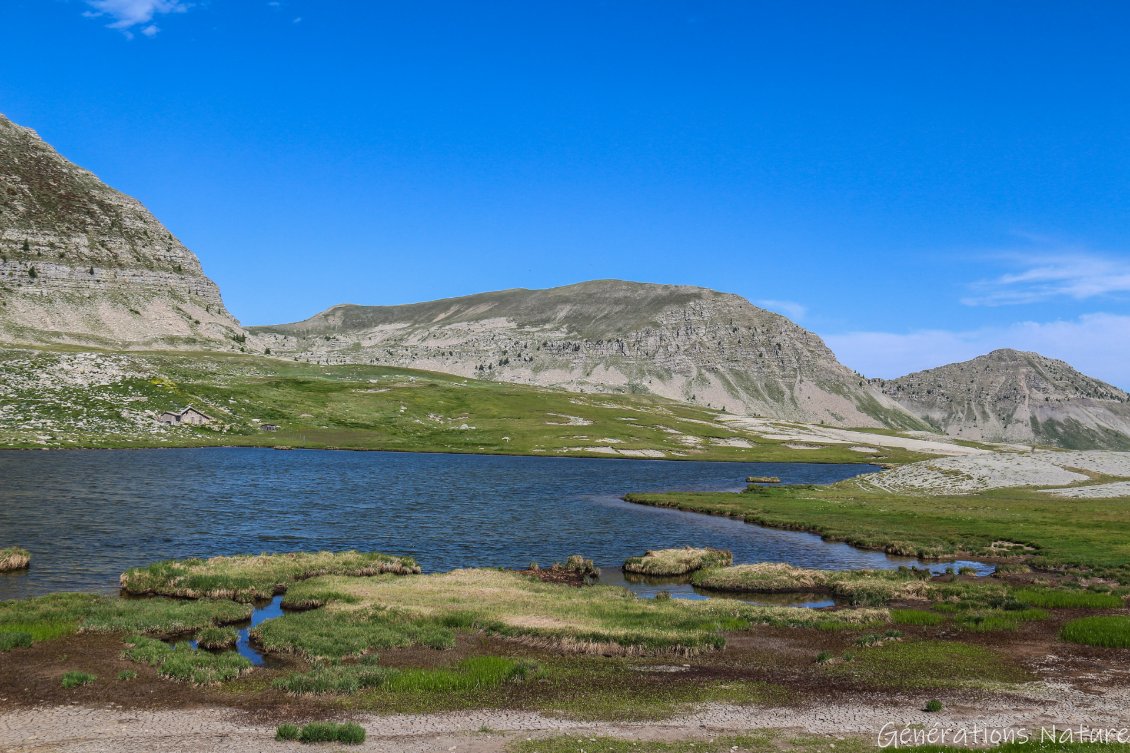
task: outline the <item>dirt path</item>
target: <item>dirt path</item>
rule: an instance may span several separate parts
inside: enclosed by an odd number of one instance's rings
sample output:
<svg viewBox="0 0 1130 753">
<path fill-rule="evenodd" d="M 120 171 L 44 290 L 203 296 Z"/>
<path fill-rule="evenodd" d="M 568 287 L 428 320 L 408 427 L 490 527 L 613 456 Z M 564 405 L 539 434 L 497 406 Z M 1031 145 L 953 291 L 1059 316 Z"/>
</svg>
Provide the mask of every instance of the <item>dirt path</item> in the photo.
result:
<svg viewBox="0 0 1130 753">
<path fill-rule="evenodd" d="M 857 697 L 850 701 L 798 707 L 746 707 L 707 704 L 680 718 L 650 723 L 585 723 L 528 712 L 482 711 L 426 715 L 356 716 L 369 733 L 366 743 L 349 750 L 389 753 L 422 753 L 460 751 L 464 753 L 499 753 L 511 740 L 558 734 L 672 740 L 738 733 L 754 729 L 784 729 L 828 736 L 863 736 L 873 740 L 886 725 L 936 725 L 946 729 L 1038 729 L 1051 726 L 1130 727 L 1130 687 L 1088 688 L 1086 692 L 1065 684 L 1034 683 L 1024 687 L 1019 695 L 996 695 L 967 691 L 940 694 L 947 708 L 939 714 L 920 712 L 923 697 Z M 180 753 L 242 753 L 298 750 L 297 744 L 275 742 L 274 727 L 257 724 L 244 716 L 224 709 L 142 710 L 56 706 L 0 712 L 0 752 L 5 753 Z"/>
</svg>

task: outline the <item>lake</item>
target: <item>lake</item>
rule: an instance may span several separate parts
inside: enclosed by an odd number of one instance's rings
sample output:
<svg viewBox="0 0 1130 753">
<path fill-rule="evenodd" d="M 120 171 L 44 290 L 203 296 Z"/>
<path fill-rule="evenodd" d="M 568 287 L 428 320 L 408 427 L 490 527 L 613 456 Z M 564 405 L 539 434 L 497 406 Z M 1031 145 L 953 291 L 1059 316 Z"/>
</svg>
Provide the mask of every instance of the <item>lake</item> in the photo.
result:
<svg viewBox="0 0 1130 753">
<path fill-rule="evenodd" d="M 0 600 L 63 590 L 114 592 L 122 570 L 164 559 L 244 553 L 356 549 L 414 556 L 428 573 L 472 566 L 523 568 L 535 561 L 545 566 L 579 552 L 607 568 L 650 549 L 692 545 L 731 549 L 737 562 L 778 561 L 815 568 L 895 567 L 915 561 L 828 542 L 809 534 L 760 528 L 729 519 L 627 504 L 618 498 L 628 492 L 680 490 L 741 490 L 750 475 L 778 476 L 786 483 L 830 483 L 878 469 L 866 464 L 737 463 L 298 450 L 285 452 L 257 447 L 141 450 L 0 451 L 0 545 L 19 544 L 33 553 L 30 571 L 0 576 Z"/>
</svg>

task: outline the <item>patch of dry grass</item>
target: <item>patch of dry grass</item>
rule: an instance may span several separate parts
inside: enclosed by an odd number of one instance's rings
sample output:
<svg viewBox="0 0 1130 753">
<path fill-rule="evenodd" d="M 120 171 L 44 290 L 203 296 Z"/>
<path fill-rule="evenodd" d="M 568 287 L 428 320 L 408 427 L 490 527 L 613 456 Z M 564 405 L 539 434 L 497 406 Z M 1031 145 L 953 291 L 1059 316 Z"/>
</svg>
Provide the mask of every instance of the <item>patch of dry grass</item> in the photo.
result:
<svg viewBox="0 0 1130 753">
<path fill-rule="evenodd" d="M 17 546 L 0 547 L 0 572 L 8 572 L 28 568 L 30 564 L 31 556 L 27 550 Z"/>
<path fill-rule="evenodd" d="M 381 609 L 408 619 L 458 629 L 479 629 L 526 644 L 576 652 L 635 654 L 670 652 L 689 653 L 720 648 L 725 644 L 724 632 L 748 629 L 755 624 L 814 625 L 829 623 L 886 621 L 886 610 L 856 610 L 832 613 L 792 608 L 757 607 L 732 600 L 689 601 L 640 599 L 625 589 L 607 586 L 573 587 L 541 582 L 517 573 L 482 569 L 468 569 L 407 579 L 381 578 L 320 577 L 296 585 L 288 596 L 302 602 L 324 602 L 327 614 L 339 613 L 345 619 L 361 610 Z"/>
</svg>

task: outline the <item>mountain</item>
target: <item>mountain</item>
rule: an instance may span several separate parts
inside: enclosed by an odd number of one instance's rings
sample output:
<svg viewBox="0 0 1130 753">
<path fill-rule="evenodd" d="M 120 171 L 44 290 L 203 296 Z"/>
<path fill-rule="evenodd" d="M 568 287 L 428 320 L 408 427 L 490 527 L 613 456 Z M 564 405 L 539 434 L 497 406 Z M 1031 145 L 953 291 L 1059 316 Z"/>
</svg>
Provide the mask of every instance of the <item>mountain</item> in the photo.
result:
<svg viewBox="0 0 1130 753">
<path fill-rule="evenodd" d="M 543 290 L 515 289 L 423 303 L 381 307 L 341 305 L 294 324 L 250 328 L 257 342 L 277 353 L 325 363 L 364 363 L 403 366 L 502 381 L 560 387 L 583 392 L 649 393 L 731 411 L 791 420 L 847 426 L 926 428 L 923 424 L 839 362 L 819 337 L 779 315 L 757 308 L 741 297 L 702 288 L 602 280 Z"/>
<path fill-rule="evenodd" d="M 204 275 L 198 259 L 137 201 L 107 186 L 91 173 L 67 161 L 33 131 L 16 125 L 0 114 L 0 341 L 11 343 L 63 343 L 118 347 L 191 347 L 199 345 L 234 347 L 233 339 L 243 339 L 242 329 L 224 306 L 217 286 Z"/>
<path fill-rule="evenodd" d="M 1074 449 L 1130 449 L 1130 394 L 1081 373 L 1064 362 L 1030 352 L 1002 349 L 971 360 L 918 372 L 890 381 L 876 381 L 884 393 L 940 431 L 963 439 L 1050 445 Z"/>
</svg>

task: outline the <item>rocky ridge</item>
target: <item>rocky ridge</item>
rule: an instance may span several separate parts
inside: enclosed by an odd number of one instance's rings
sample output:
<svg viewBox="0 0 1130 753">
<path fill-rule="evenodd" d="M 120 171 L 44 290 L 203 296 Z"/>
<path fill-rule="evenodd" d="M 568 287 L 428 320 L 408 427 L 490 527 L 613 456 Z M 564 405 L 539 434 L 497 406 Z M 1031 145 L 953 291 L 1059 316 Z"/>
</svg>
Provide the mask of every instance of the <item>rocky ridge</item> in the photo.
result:
<svg viewBox="0 0 1130 753">
<path fill-rule="evenodd" d="M 1093 448 L 1130 449 L 1130 394 L 1079 372 L 1066 363 L 1031 352 L 1002 349 L 974 359 L 914 373 L 889 381 L 873 381 L 888 396 L 941 432 L 964 439 L 1046 445 L 1077 449 Z"/>
<path fill-rule="evenodd" d="M 774 313 L 755 307 L 742 297 L 696 287 L 601 280 L 545 290 L 509 290 L 424 303 L 390 307 L 336 306 L 300 323 L 250 328 L 259 343 L 276 353 L 324 363 L 364 363 L 403 366 L 503 381 L 559 387 L 582 392 L 644 392 L 739 413 L 842 426 L 925 428 L 923 424 L 839 362 L 818 336 Z"/>
<path fill-rule="evenodd" d="M 198 259 L 137 201 L 105 185 L 96 176 L 66 160 L 32 130 L 18 126 L 0 114 L 0 342 L 40 344 L 61 343 L 120 348 L 221 346 L 229 349 L 244 336 L 238 323 L 224 307 L 218 287 L 204 275 Z"/>
</svg>

